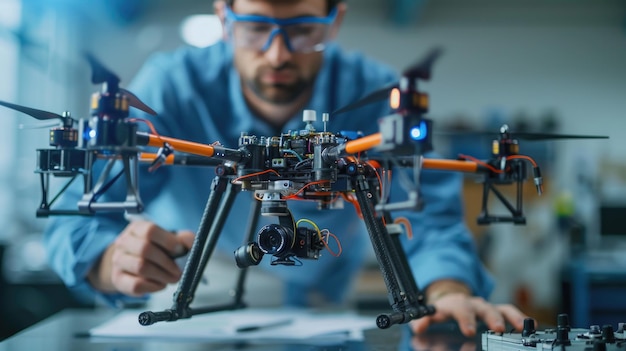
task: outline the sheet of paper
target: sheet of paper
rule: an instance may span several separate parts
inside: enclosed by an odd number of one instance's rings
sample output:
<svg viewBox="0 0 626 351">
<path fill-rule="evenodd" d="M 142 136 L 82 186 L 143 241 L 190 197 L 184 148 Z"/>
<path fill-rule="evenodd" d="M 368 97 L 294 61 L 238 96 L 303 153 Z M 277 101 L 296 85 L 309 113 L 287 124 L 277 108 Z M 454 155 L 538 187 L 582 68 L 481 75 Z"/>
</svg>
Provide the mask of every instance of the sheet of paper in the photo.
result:
<svg viewBox="0 0 626 351">
<path fill-rule="evenodd" d="M 236 340 L 295 341 L 345 340 L 362 340 L 363 330 L 376 328 L 374 316 L 361 316 L 351 312 L 323 313 L 310 310 L 292 309 L 248 309 L 225 311 L 196 315 L 188 319 L 183 319 L 173 322 L 160 322 L 150 326 L 141 326 L 138 322 L 138 316 L 141 311 L 133 310 L 126 310 L 121 312 L 114 318 L 90 330 L 90 335 L 94 337 L 115 338 L 142 338 L 175 340 L 179 339 L 187 341 L 191 340 L 220 341 Z M 257 326 L 261 328 L 249 331 L 239 331 L 243 329 L 253 329 Z"/>
</svg>

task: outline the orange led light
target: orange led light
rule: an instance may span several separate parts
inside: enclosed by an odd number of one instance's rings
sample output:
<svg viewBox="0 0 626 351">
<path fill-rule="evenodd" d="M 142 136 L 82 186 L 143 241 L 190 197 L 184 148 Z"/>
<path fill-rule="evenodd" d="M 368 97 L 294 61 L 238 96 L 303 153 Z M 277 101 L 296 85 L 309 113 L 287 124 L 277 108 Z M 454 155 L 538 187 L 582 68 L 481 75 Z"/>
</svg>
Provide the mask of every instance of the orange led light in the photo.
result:
<svg viewBox="0 0 626 351">
<path fill-rule="evenodd" d="M 426 94 L 422 93 L 418 93 L 417 100 L 418 98 L 418 106 L 423 109 L 428 109 L 429 105 L 429 96 Z"/>
<path fill-rule="evenodd" d="M 390 93 L 390 107 L 393 109 L 398 109 L 400 106 L 400 92 L 398 88 L 393 88 Z"/>
</svg>

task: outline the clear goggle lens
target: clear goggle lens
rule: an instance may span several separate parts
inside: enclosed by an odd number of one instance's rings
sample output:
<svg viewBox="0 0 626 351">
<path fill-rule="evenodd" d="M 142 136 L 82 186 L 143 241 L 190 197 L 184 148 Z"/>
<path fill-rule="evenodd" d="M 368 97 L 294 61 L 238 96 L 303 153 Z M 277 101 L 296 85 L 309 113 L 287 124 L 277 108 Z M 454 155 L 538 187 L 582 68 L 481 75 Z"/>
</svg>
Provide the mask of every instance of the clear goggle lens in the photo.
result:
<svg viewBox="0 0 626 351">
<path fill-rule="evenodd" d="M 328 37 L 329 29 L 328 25 L 319 23 L 299 24 L 280 26 L 268 23 L 242 22 L 233 22 L 231 32 L 233 41 L 235 45 L 261 51 L 267 50 L 276 36 L 281 36 L 288 49 L 293 52 L 315 52 L 323 50 Z"/>
<path fill-rule="evenodd" d="M 337 9 L 333 9 L 327 17 L 306 16 L 282 19 L 257 15 L 246 15 L 236 14 L 227 6 L 226 11 L 226 23 L 229 36 L 236 46 L 263 51 L 267 50 L 276 36 L 281 36 L 287 48 L 293 52 L 313 52 L 322 51 L 329 36 L 330 28 L 336 17 Z"/>
</svg>

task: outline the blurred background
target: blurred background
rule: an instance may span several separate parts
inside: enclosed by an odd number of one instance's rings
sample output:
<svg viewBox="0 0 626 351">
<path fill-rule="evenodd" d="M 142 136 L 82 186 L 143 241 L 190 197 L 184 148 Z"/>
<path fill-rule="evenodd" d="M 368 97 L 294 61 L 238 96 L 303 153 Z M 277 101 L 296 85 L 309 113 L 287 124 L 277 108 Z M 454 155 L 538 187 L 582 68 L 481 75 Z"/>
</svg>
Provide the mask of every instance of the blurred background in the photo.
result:
<svg viewBox="0 0 626 351">
<path fill-rule="evenodd" d="M 402 70 L 435 46 L 442 46 L 446 52 L 434 68 L 433 80 L 421 86 L 431 97 L 430 117 L 438 130 L 493 130 L 495 135 L 504 122 L 514 131 L 606 135 L 608 140 L 521 141 L 521 152 L 533 156 L 540 163 L 545 179 L 545 192 L 540 198 L 529 181 L 524 190 L 524 205 L 529 224 L 523 227 L 510 225 L 476 226 L 482 189 L 471 176 L 465 180 L 467 222 L 475 235 L 485 263 L 499 282 L 492 298 L 494 302 L 513 302 L 545 324 L 555 323 L 556 313 L 567 312 L 578 327 L 626 321 L 626 227 L 621 219 L 626 215 L 626 143 L 621 133 L 626 129 L 626 0 L 348 0 L 349 11 L 337 40 L 347 49 L 360 51 Z M 90 72 L 82 55 L 85 50 L 91 51 L 128 84 L 149 54 L 186 45 L 205 46 L 221 38 L 210 0 L 0 0 L 0 99 L 53 112 L 71 111 L 74 117 L 88 118 L 89 95 L 98 87 L 90 85 Z M 47 266 L 40 240 L 44 219 L 35 219 L 35 211 L 41 200 L 39 176 L 34 173 L 36 148 L 46 148 L 48 128 L 19 113 L 2 108 L 0 135 L 0 286 L 0 340 L 65 307 L 89 307 L 74 301 Z M 459 153 L 488 158 L 492 139 L 461 136 L 436 138 L 435 146 L 442 156 L 454 158 Z M 373 261 L 371 270 L 366 270 L 355 288 L 353 302 L 362 306 L 388 301 Z"/>
</svg>

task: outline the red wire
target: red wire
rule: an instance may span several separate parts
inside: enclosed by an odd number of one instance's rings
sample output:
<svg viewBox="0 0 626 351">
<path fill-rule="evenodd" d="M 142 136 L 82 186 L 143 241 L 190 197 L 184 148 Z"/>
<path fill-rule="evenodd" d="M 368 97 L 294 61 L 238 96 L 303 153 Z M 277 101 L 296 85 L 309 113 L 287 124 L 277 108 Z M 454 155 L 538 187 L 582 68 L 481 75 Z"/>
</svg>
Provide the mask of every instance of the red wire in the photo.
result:
<svg viewBox="0 0 626 351">
<path fill-rule="evenodd" d="M 326 248 L 330 253 L 331 255 L 335 257 L 339 257 L 341 255 L 342 251 L 342 246 L 337 236 L 330 232 L 329 230 L 325 229 L 327 233 L 326 238 L 326 240 L 322 240 L 323 243 Z M 329 238 L 328 240 L 329 236 L 333 238 L 337 244 L 338 248 L 338 252 L 336 253 L 332 250 L 328 244 Z"/>
<path fill-rule="evenodd" d="M 231 181 L 231 183 L 234 183 L 242 179 L 243 179 L 260 175 L 268 173 L 273 173 L 277 175 L 278 176 L 280 176 L 280 174 L 276 171 L 272 169 L 268 169 L 268 170 L 263 171 L 241 176 L 236 178 Z"/>
<path fill-rule="evenodd" d="M 487 168 L 493 172 L 496 173 L 502 173 L 505 171 L 497 169 L 487 163 L 469 155 L 459 154 L 459 157 L 462 159 L 467 159 L 479 164 Z"/>
</svg>

